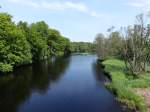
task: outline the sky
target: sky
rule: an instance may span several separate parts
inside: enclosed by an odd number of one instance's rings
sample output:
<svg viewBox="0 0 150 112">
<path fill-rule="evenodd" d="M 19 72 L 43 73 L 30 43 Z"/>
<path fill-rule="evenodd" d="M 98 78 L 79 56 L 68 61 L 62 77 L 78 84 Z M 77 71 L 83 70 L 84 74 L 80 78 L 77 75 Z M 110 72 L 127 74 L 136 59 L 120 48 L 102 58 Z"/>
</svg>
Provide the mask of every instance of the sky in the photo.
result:
<svg viewBox="0 0 150 112">
<path fill-rule="evenodd" d="M 27 21 L 29 23 L 40 21 L 44 21 L 48 24 L 50 28 L 54 28 L 60 31 L 62 35 L 69 38 L 72 41 L 81 41 L 90 42 L 94 41 L 95 37 L 98 33 L 107 33 L 107 29 L 111 27 L 111 26 L 115 26 L 116 29 L 118 29 L 122 26 L 126 26 L 131 25 L 135 23 L 135 16 L 141 13 L 146 13 L 150 11 L 150 0 L 0 0 L 0 6 L 1 4 L 0 12 L 6 12 L 12 15 L 13 17 L 13 21 L 17 22 L 21 20 L 23 21 Z"/>
</svg>

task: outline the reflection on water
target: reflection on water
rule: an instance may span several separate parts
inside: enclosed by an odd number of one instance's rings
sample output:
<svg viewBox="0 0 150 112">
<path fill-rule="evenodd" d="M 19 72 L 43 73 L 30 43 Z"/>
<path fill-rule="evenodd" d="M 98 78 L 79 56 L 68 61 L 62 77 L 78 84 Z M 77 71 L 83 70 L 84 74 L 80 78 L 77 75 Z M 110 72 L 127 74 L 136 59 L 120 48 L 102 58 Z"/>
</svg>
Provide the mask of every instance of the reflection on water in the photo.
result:
<svg viewBox="0 0 150 112">
<path fill-rule="evenodd" d="M 104 72 L 104 71 L 100 64 L 97 63 L 99 62 L 93 62 L 93 71 L 95 78 L 99 84 L 100 81 L 100 83 L 104 83 L 108 81 L 110 80 L 105 76 L 103 72 Z"/>
<path fill-rule="evenodd" d="M 111 94 L 107 90 L 104 86 L 103 83 L 106 79 L 104 75 L 102 74 L 100 66 L 96 62 L 96 56 L 91 55 L 85 56 L 75 55 L 77 56 L 73 56 L 66 58 L 61 58 L 55 59 L 55 58 L 37 63 L 29 66 L 21 67 L 14 71 L 14 73 L 7 76 L 0 76 L 0 112 L 111 112 L 120 112 L 120 107 Z"/>
<path fill-rule="evenodd" d="M 69 58 L 67 59 L 63 59 L 59 58 L 57 59 L 43 61 L 39 63 L 33 64 L 32 66 L 20 67 L 19 69 L 15 70 L 13 74 L 10 75 L 5 77 L 5 76 L 0 77 L 0 112 L 17 112 L 17 109 L 21 103 L 22 104 L 25 100 L 27 100 L 34 90 L 42 94 L 43 92 L 43 94 L 50 88 L 51 84 L 52 83 L 58 81 L 61 76 L 65 71 L 69 64 Z"/>
</svg>

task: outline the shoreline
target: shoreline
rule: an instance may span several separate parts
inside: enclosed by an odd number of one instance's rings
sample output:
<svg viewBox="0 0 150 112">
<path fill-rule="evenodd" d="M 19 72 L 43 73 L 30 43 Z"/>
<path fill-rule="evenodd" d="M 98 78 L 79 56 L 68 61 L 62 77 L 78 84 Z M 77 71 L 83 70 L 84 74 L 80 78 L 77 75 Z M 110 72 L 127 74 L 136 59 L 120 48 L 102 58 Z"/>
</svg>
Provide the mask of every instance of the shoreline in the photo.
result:
<svg viewBox="0 0 150 112">
<path fill-rule="evenodd" d="M 105 87 L 106 85 L 106 87 L 110 92 L 114 94 L 118 102 L 120 103 L 123 110 L 123 112 L 129 111 L 136 112 L 147 112 L 147 108 L 148 109 L 144 99 L 138 94 L 135 92 L 133 92 L 131 91 L 132 87 L 126 87 L 129 86 L 124 84 L 128 83 L 131 83 L 133 82 L 129 80 L 129 82 L 127 77 L 126 74 L 125 75 L 121 69 L 119 72 L 119 68 L 118 64 L 116 67 L 115 64 L 116 64 L 118 60 L 114 59 L 116 60 L 116 62 L 113 67 L 113 63 L 110 62 L 110 66 L 108 62 L 112 60 L 108 59 L 109 60 L 101 60 L 103 61 L 98 60 L 98 63 L 103 66 L 104 74 L 105 75 L 108 77 L 110 77 L 110 82 L 106 82 Z M 128 81 L 125 83 L 123 83 L 126 79 Z M 134 105 L 130 102 L 134 101 Z M 133 83 L 133 85 L 131 84 L 131 86 L 135 86 Z M 136 79 L 134 80 L 133 78 L 133 81 L 136 81 Z M 116 70 L 118 69 L 118 71 Z M 149 86 L 148 84 L 147 86 Z M 118 68 L 117 67 L 118 65 Z"/>
</svg>

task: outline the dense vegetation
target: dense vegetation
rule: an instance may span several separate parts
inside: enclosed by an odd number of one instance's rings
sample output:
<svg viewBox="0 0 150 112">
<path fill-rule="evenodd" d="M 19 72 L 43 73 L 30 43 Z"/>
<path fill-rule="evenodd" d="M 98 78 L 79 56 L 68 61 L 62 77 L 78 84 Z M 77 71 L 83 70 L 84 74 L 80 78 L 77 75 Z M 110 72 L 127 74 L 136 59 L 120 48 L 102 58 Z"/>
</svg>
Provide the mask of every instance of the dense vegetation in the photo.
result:
<svg viewBox="0 0 150 112">
<path fill-rule="evenodd" d="M 48 58 L 49 56 L 56 55 L 54 56 L 62 55 L 66 55 L 70 53 L 70 43 L 69 39 L 66 38 L 61 35 L 57 30 L 49 28 L 49 26 L 43 21 L 38 22 L 30 24 L 29 23 L 20 21 L 18 24 L 15 24 L 12 20 L 12 16 L 6 13 L 0 13 L 0 71 L 3 72 L 7 72 L 12 71 L 14 67 L 24 64 L 32 63 L 32 62 Z"/>
<path fill-rule="evenodd" d="M 71 42 L 71 50 L 74 54 L 75 52 L 82 53 L 95 53 L 95 44 L 94 43 L 86 42 Z"/>
<path fill-rule="evenodd" d="M 111 82 L 108 82 L 106 85 L 117 97 L 118 100 L 123 103 L 127 105 L 132 111 L 134 110 L 138 110 L 141 112 L 147 112 L 146 108 L 147 106 L 143 100 L 143 98 L 136 94 L 135 89 L 136 88 L 141 88 L 150 87 L 150 72 L 149 74 L 150 68 L 150 26 L 149 24 L 145 25 L 144 20 L 144 16 L 145 15 L 141 14 L 136 17 L 137 22 L 135 25 L 122 28 L 118 31 L 114 31 L 114 27 L 112 27 L 108 30 L 109 34 L 107 38 L 104 34 L 98 34 L 95 40 L 96 48 L 97 53 L 101 61 L 103 61 L 102 64 L 105 65 L 105 71 L 108 72 L 111 78 Z"/>
</svg>

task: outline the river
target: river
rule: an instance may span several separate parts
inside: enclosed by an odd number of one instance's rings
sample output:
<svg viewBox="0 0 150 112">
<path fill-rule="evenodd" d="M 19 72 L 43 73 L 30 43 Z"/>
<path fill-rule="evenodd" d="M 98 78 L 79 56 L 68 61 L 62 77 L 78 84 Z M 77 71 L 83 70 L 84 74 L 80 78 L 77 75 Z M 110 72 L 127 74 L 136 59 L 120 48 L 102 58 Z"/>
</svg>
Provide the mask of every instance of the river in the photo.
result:
<svg viewBox="0 0 150 112">
<path fill-rule="evenodd" d="M 18 68 L 12 73 L 6 76 L 0 76 L 0 112 L 121 112 L 120 106 L 117 102 L 112 94 L 105 88 L 104 83 L 107 79 L 103 74 L 101 69 L 99 65 L 97 65 L 96 61 L 97 57 L 94 55 L 74 55 L 67 58 L 59 58 L 55 59 L 55 58 L 36 63 L 35 64 Z"/>
</svg>

